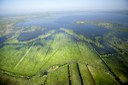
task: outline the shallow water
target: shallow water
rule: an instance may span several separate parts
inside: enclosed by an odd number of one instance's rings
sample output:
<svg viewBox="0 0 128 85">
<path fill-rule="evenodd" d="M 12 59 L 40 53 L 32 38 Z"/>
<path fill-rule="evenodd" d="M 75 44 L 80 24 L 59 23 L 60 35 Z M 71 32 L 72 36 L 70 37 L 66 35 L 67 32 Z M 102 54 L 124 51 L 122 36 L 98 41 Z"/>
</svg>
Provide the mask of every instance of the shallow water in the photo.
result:
<svg viewBox="0 0 128 85">
<path fill-rule="evenodd" d="M 86 35 L 86 38 L 88 34 L 89 36 L 90 39 L 92 37 L 90 37 L 93 33 L 93 35 L 103 36 L 103 34 L 107 34 L 106 33 L 111 31 L 112 30 L 104 29 L 105 28 L 95 26 L 90 24 L 86 25 L 79 25 L 75 23 L 76 21 L 80 20 L 91 21 L 96 22 L 94 21 L 99 21 L 103 22 L 102 21 L 115 23 L 120 24 L 122 24 L 126 26 L 128 25 L 127 23 L 128 21 L 128 16 L 124 14 L 118 13 L 97 13 L 89 12 L 91 13 L 87 12 L 84 12 L 80 13 L 68 13 L 50 14 L 50 16 L 49 17 L 35 18 L 30 19 L 25 22 L 17 23 L 16 27 L 17 26 L 29 26 L 34 25 L 48 28 L 49 29 L 58 29 L 62 27 L 66 28 L 71 29 L 77 33 L 80 34 Z M 127 36 L 127 33 L 126 34 Z"/>
<path fill-rule="evenodd" d="M 40 18 L 34 18 L 30 19 L 25 22 L 15 24 L 17 25 L 15 26 L 38 26 L 47 28 L 47 30 L 51 30 L 53 29 L 57 30 L 61 28 L 64 28 L 72 30 L 77 34 L 85 36 L 85 37 L 90 39 L 94 41 L 95 41 L 95 37 L 101 37 L 102 40 L 100 41 L 99 42 L 105 47 L 101 49 L 101 48 L 99 49 L 95 46 L 94 45 L 92 46 L 98 50 L 96 51 L 100 51 L 103 50 L 103 51 L 108 53 L 109 52 L 115 52 L 113 48 L 109 47 L 109 45 L 107 45 L 105 40 L 103 40 L 104 36 L 108 34 L 108 33 L 115 32 L 115 33 L 114 37 L 115 36 L 123 40 L 127 41 L 128 39 L 128 33 L 126 32 L 117 32 L 111 29 L 103 28 L 105 27 L 100 27 L 90 23 L 86 24 L 77 24 L 74 22 L 78 21 L 82 21 L 80 20 L 91 22 L 106 22 L 120 24 L 122 25 L 118 27 L 120 28 L 124 28 L 124 27 L 128 29 L 128 23 L 127 25 L 128 19 L 128 15 L 123 14 L 119 13 L 102 13 L 87 12 L 83 12 L 79 13 L 53 13 L 52 15 L 52 13 L 47 16 Z M 118 28 L 116 25 L 115 28 Z M 35 35 L 38 36 L 38 35 L 39 34 Z M 19 36 L 20 37 L 22 34 Z M 35 32 L 34 34 L 36 34 Z"/>
</svg>

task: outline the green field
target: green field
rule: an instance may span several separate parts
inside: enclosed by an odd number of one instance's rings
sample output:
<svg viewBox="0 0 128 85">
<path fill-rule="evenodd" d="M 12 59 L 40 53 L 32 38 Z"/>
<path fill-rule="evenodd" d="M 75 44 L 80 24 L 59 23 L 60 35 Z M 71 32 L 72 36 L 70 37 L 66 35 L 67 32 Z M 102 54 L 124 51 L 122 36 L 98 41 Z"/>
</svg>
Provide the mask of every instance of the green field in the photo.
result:
<svg viewBox="0 0 128 85">
<path fill-rule="evenodd" d="M 1 70 L 2 82 L 7 82 L 13 85 L 15 83 L 19 85 L 23 85 L 24 83 L 27 85 L 47 84 L 50 85 L 78 85 L 84 84 L 85 85 L 93 85 L 98 84 L 96 85 L 101 85 L 102 83 L 108 85 L 108 84 L 115 85 L 119 82 L 115 80 L 115 79 L 113 75 L 109 70 L 104 63 L 100 58 L 100 57 L 95 51 L 89 44 L 76 39 L 73 35 L 67 34 L 64 32 L 59 32 L 61 33 L 54 34 L 50 36 L 49 35 L 49 39 L 42 38 L 37 41 L 35 41 L 31 43 L 15 45 L 11 43 L 7 45 L 0 49 L 1 60 L 0 65 Z M 43 46 L 37 44 L 39 41 Z M 9 78 L 9 81 L 5 80 Z M 105 61 L 107 61 L 106 58 Z"/>
<path fill-rule="evenodd" d="M 4 42 L 0 43 L 0 85 L 124 85 L 128 83 L 128 58 L 127 54 L 128 50 L 127 49 L 128 43 L 121 40 L 115 36 L 115 33 L 119 31 L 124 31 L 123 29 L 119 30 L 113 28 L 115 24 L 104 22 L 90 23 L 101 27 L 105 27 L 112 30 L 114 32 L 110 32 L 102 37 L 100 36 L 95 36 L 93 40 L 80 34 L 75 33 L 73 30 L 66 28 L 60 28 L 56 29 L 48 30 L 44 27 L 34 26 L 29 26 L 17 27 L 14 25 L 18 22 L 21 22 L 25 20 L 19 19 L 19 21 L 15 21 L 9 23 L 11 26 L 9 31 L 7 26 L 4 25 L 8 24 L 8 23 L 3 24 L 1 21 L 1 26 L 5 27 L 4 31 L 5 33 L 2 32 L 2 28 L 0 28 L 0 37 L 7 35 L 7 34 L 13 34 L 12 36 L 7 38 Z M 98 52 L 96 48 L 93 47 L 93 45 L 99 49 L 104 49 L 106 48 L 100 41 L 102 38 L 108 45 L 116 50 L 117 53 L 103 53 Z M 81 25 L 86 24 L 91 22 L 81 21 L 76 21 L 76 24 Z M 45 33 L 40 34 L 41 35 L 35 36 L 33 34 L 28 35 L 30 34 L 29 33 L 39 32 L 40 33 L 40 31 Z M 31 39 L 33 36 L 35 37 Z M 27 40 L 29 37 L 30 39 Z M 6 31 L 8 30 L 8 33 Z"/>
</svg>

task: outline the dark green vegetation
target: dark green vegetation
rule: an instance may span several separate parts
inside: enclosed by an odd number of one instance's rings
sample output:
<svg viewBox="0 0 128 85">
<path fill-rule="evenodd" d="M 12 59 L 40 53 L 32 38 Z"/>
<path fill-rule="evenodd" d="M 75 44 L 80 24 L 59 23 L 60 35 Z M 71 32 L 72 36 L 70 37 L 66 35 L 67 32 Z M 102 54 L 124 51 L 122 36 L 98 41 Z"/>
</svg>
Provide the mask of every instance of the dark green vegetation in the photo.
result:
<svg viewBox="0 0 128 85">
<path fill-rule="evenodd" d="M 114 28 L 116 25 L 120 26 L 122 25 L 105 22 L 94 22 L 80 21 L 76 21 L 76 24 L 82 25 L 85 24 L 92 24 L 96 25 L 100 27 L 105 27 L 104 28 L 112 31 L 103 36 L 94 36 L 94 40 L 87 37 L 81 34 L 78 34 L 69 28 L 50 29 L 40 26 L 17 26 L 14 24 L 25 21 L 24 17 L 19 19 L 19 18 L 15 20 L 7 19 L 0 20 L 0 24 L 1 28 L 0 29 L 0 85 L 118 85 L 127 84 L 128 82 L 128 43 L 126 40 L 116 36 L 117 33 L 122 31 L 127 33 L 127 28 Z M 107 48 L 111 48 L 115 51 L 112 50 Z M 4 24 L 1 22 L 6 22 Z"/>
</svg>

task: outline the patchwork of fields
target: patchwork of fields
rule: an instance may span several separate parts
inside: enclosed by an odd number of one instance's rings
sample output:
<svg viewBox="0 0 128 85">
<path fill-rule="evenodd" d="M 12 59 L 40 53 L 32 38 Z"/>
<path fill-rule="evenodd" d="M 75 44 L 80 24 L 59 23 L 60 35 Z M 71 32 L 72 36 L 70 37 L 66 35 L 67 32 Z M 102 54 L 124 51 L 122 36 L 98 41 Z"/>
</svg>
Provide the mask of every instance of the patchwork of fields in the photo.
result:
<svg viewBox="0 0 128 85">
<path fill-rule="evenodd" d="M 112 23 L 98 22 L 98 24 L 94 23 L 95 25 L 108 28 L 110 28 L 106 30 L 111 30 L 113 31 L 105 35 L 101 37 L 102 36 L 93 36 L 94 40 L 87 37 L 81 34 L 79 34 L 72 30 L 67 28 L 49 29 L 43 27 L 37 26 L 26 26 L 16 27 L 15 24 L 10 27 L 10 29 L 6 35 L 7 28 L 5 29 L 5 33 L 1 32 L 0 39 L 0 85 L 124 85 L 128 83 L 128 62 L 127 51 L 128 53 L 127 47 L 128 43 L 115 36 L 116 31 L 125 31 L 123 30 L 112 29 L 113 27 Z M 80 25 L 87 24 L 87 22 L 81 21 L 76 21 L 78 22 L 76 24 Z M 3 36 L 7 36 L 5 40 Z M 113 50 L 114 48 L 114 51 L 110 51 Z"/>
</svg>

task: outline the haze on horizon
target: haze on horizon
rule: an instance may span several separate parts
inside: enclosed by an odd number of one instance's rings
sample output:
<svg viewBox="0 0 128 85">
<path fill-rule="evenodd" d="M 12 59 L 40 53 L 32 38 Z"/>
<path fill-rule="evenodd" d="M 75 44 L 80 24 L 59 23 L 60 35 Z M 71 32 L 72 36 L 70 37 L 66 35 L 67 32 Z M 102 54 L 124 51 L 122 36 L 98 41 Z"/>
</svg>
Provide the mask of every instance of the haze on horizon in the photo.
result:
<svg viewBox="0 0 128 85">
<path fill-rule="evenodd" d="M 128 0 L 0 0 L 0 13 L 5 14 L 9 14 L 22 13 L 26 13 L 41 12 L 58 11 L 115 11 L 128 10 Z"/>
</svg>

